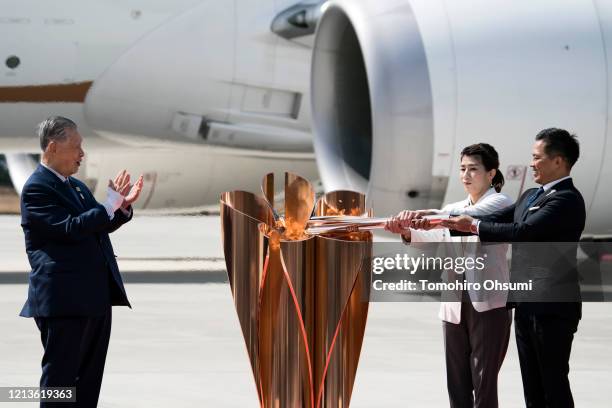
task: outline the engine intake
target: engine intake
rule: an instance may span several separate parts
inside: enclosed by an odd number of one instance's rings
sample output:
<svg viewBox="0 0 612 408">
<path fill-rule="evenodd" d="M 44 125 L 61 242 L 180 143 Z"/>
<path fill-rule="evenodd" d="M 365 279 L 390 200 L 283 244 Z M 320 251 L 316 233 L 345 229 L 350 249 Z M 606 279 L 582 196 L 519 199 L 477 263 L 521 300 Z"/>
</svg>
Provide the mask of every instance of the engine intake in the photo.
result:
<svg viewBox="0 0 612 408">
<path fill-rule="evenodd" d="M 325 8 L 318 25 L 313 51 L 311 87 L 314 143 L 319 171 L 326 190 L 353 189 L 366 193 L 379 213 L 391 213 L 404 208 L 423 208 L 429 204 L 432 186 L 433 138 L 433 112 L 430 82 L 426 56 L 416 20 L 408 2 L 393 0 L 379 1 L 371 0 L 356 2 L 348 0 L 331 0 Z"/>
</svg>

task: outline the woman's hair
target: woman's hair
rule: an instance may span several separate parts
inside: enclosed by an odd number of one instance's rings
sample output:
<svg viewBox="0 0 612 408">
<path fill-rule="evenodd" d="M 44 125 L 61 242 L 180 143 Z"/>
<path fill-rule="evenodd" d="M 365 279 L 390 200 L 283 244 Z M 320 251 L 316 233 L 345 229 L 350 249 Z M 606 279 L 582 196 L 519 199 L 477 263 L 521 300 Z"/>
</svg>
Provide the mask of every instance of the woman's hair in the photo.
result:
<svg viewBox="0 0 612 408">
<path fill-rule="evenodd" d="M 503 175 L 499 169 L 499 159 L 498 154 L 494 147 L 486 143 L 477 143 L 464 148 L 461 153 L 461 159 L 465 156 L 478 156 L 486 171 L 489 171 L 495 169 L 496 171 L 495 175 L 492 180 L 492 187 L 495 187 L 496 192 L 500 192 L 504 184 L 504 179 Z"/>
</svg>

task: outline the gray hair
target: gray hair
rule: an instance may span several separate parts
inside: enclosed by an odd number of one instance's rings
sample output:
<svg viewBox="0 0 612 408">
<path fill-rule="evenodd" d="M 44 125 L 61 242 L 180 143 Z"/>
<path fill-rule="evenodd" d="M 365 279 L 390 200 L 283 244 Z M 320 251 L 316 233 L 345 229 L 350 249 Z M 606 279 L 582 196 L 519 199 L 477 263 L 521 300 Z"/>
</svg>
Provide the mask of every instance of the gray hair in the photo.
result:
<svg viewBox="0 0 612 408">
<path fill-rule="evenodd" d="M 66 129 L 76 129 L 77 127 L 76 123 L 69 119 L 61 116 L 51 116 L 40 123 L 37 128 L 37 133 L 42 151 L 44 152 L 51 141 L 62 141 L 67 138 Z"/>
</svg>

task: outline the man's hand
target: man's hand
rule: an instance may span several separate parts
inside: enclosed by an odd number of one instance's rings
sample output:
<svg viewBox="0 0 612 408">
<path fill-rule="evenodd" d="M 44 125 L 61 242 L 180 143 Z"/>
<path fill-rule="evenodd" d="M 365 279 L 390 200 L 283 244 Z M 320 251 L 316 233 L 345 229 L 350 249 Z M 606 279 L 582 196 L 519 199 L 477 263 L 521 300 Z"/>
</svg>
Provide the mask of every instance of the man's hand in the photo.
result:
<svg viewBox="0 0 612 408">
<path fill-rule="evenodd" d="M 129 174 L 128 176 L 128 183 L 127 187 L 122 190 L 122 195 L 125 197 L 122 206 L 125 209 L 134 203 L 138 199 L 143 187 L 143 175 L 140 175 L 134 185 L 129 185 Z"/>
<path fill-rule="evenodd" d="M 143 177 L 141 174 L 134 185 L 130 184 L 131 178 L 130 174 L 124 169 L 118 173 L 114 180 L 109 180 L 109 187 L 124 197 L 123 203 L 121 204 L 121 208 L 125 209 L 134 203 L 138 199 L 143 187 Z"/>
<path fill-rule="evenodd" d="M 125 169 L 120 171 L 117 175 L 114 180 L 109 180 L 108 187 L 117 192 L 123 196 L 129 191 L 130 183 L 130 176 Z"/>
<path fill-rule="evenodd" d="M 474 219 L 472 217 L 465 215 L 461 215 L 463 216 L 453 217 L 442 221 L 441 225 L 452 230 L 464 232 L 471 232 L 471 226 Z"/>
<path fill-rule="evenodd" d="M 437 225 L 432 225 L 429 220 L 430 219 L 420 218 L 414 218 L 411 223 L 411 227 L 415 229 L 429 230 L 435 228 L 436 226 Z"/>
</svg>

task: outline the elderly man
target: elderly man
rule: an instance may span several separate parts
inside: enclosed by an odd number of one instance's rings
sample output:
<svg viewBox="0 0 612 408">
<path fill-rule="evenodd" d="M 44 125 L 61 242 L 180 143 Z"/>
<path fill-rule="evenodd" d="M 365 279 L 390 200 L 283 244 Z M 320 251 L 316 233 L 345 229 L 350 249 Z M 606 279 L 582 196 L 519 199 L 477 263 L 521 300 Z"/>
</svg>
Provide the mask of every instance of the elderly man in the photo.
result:
<svg viewBox="0 0 612 408">
<path fill-rule="evenodd" d="M 29 276 L 28 298 L 21 312 L 21 316 L 34 318 L 41 335 L 44 350 L 40 387 L 76 387 L 76 407 L 93 407 L 97 405 L 111 329 L 111 305 L 130 306 L 118 268 L 108 234 L 116 230 L 132 218 L 132 205 L 138 198 L 143 186 L 142 176 L 131 186 L 129 174 L 124 170 L 109 182 L 107 200 L 102 204 L 97 202 L 85 184 L 71 176 L 77 172 L 84 156 L 81 137 L 74 122 L 64 117 L 50 117 L 39 125 L 38 134 L 42 151 L 42 161 L 23 187 L 21 198 L 21 213 L 27 254 L 32 269 Z M 52 406 L 52 403 L 41 402 L 42 407 Z"/>
</svg>

